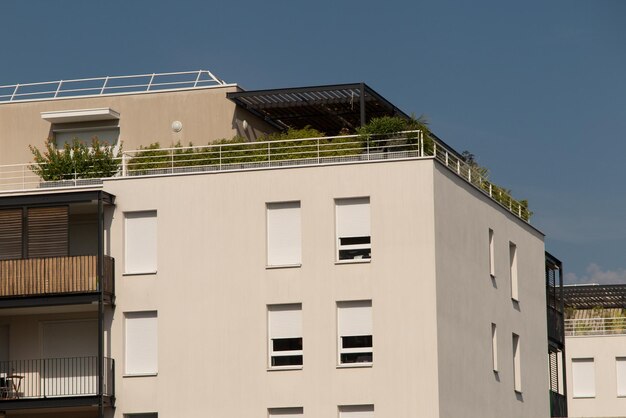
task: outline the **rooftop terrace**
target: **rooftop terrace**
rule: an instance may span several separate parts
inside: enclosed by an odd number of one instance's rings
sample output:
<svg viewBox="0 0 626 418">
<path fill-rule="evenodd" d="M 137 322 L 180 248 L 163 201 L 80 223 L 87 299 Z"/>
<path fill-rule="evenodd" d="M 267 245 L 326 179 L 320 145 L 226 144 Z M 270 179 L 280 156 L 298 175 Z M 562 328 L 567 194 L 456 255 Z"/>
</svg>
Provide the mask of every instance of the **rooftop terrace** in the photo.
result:
<svg viewBox="0 0 626 418">
<path fill-rule="evenodd" d="M 118 170 L 112 175 L 101 176 L 91 171 L 86 179 L 77 172 L 52 181 L 44 181 L 33 172 L 35 164 L 20 164 L 0 166 L 0 195 L 34 191 L 86 187 L 98 187 L 102 182 L 102 177 L 112 177 L 169 176 L 182 174 L 274 169 L 299 166 L 318 166 L 344 164 L 355 164 L 424 159 L 434 159 L 515 216 L 527 222 L 531 215 L 525 204 L 512 198 L 506 190 L 497 186 L 481 175 L 477 167 L 465 162 L 459 154 L 435 139 L 427 138 L 419 131 L 409 131 L 392 135 L 364 137 L 357 135 L 250 142 L 229 143 L 200 146 L 124 151 L 118 161 Z"/>
</svg>

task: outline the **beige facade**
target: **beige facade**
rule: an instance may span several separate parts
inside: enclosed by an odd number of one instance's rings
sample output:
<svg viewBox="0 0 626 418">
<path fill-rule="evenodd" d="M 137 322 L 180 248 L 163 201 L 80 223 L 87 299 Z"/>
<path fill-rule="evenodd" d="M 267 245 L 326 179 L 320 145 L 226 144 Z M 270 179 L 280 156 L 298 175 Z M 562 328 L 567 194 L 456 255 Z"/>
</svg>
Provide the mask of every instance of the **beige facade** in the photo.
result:
<svg viewBox="0 0 626 418">
<path fill-rule="evenodd" d="M 619 368 L 621 364 L 626 364 L 626 335 L 619 334 L 615 335 L 594 335 L 570 336 L 566 338 L 566 349 L 568 373 L 567 378 L 569 417 L 626 417 L 626 394 L 624 390 L 626 379 L 626 367 Z M 581 369 L 576 366 L 577 362 L 586 366 Z"/>
<path fill-rule="evenodd" d="M 104 407 L 104 416 L 117 418 L 153 412 L 160 417 L 265 417 L 281 408 L 302 408 L 304 418 L 348 416 L 351 410 L 373 411 L 375 417 L 549 417 L 543 235 L 433 157 L 369 160 L 288 167 L 256 167 L 228 171 L 108 178 L 99 185 L 49 191 L 13 192 L 0 195 L 0 203 L 17 198 L 22 206 L 42 204 L 52 195 L 70 205 L 69 257 L 98 252 L 115 260 L 114 305 L 101 302 L 0 308 L 0 326 L 8 326 L 9 343 L 7 364 L 29 359 L 49 359 L 63 349 L 59 334 L 90 327 L 90 322 L 102 317 L 101 354 L 116 361 L 112 380 L 103 382 L 115 389 L 115 407 Z M 246 119 L 251 140 L 272 127 L 224 98 L 235 86 L 196 90 L 0 104 L 1 147 L 0 164 L 28 162 L 28 143 L 39 144 L 50 132 L 50 123 L 41 119 L 41 113 L 62 110 L 109 108 L 119 113 L 120 136 L 126 150 L 154 142 L 205 144 L 211 140 L 241 134 Z M 268 266 L 268 206 L 279 202 L 298 202 L 299 235 L 301 251 L 288 255 L 296 261 L 284 266 Z M 275 368 L 271 359 L 269 309 L 279 304 L 301 309 L 301 324 L 290 324 L 302 337 L 302 364 Z M 353 334 L 360 338 L 371 332 L 371 361 L 344 361 L 339 309 L 359 300 L 371 319 L 371 330 Z M 346 241 L 345 247 L 360 254 L 348 260 L 341 260 L 337 200 L 350 203 L 354 197 L 368 208 L 360 214 L 372 243 Z M 82 406 L 71 409 L 11 409 L 5 416 L 97 416 L 97 409 Z M 115 197 L 114 203 L 79 208 L 71 196 L 88 191 L 104 192 Z M 77 335 L 66 351 L 82 358 L 89 357 L 89 341 Z M 87 238 L 102 226 L 101 247 Z M 170 125 L 177 120 L 184 124 L 181 133 L 173 133 Z M 29 397 L 22 391 L 22 399 L 0 400 L 15 405 Z"/>
</svg>

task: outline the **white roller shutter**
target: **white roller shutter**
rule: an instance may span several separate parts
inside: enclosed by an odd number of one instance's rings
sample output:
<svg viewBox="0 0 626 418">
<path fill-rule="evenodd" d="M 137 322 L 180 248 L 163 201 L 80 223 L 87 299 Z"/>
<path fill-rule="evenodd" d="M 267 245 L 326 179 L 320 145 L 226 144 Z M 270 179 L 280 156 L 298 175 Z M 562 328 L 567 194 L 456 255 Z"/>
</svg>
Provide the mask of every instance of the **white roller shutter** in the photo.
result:
<svg viewBox="0 0 626 418">
<path fill-rule="evenodd" d="M 617 386 L 617 396 L 626 396 L 626 357 L 617 357 L 616 360 L 616 364 Z"/>
<path fill-rule="evenodd" d="M 301 225 L 300 202 L 283 202 L 279 203 L 267 203 L 267 225 L 268 265 L 272 266 L 301 264 Z"/>
<path fill-rule="evenodd" d="M 372 314 L 371 301 L 352 301 L 348 302 L 338 302 L 338 320 L 339 336 L 345 336 L 372 335 Z"/>
<path fill-rule="evenodd" d="M 371 235 L 370 228 L 370 200 L 368 196 L 362 198 L 336 199 L 337 233 L 339 238 L 344 237 L 368 237 Z"/>
<path fill-rule="evenodd" d="M 157 332 L 157 312 L 134 312 L 125 314 L 125 373 L 130 375 L 135 374 L 153 374 L 157 372 L 157 347 L 158 343 Z"/>
<path fill-rule="evenodd" d="M 157 269 L 157 222 L 156 211 L 146 211 L 142 212 L 137 212 L 125 213 L 125 273 L 154 273 Z"/>
<path fill-rule="evenodd" d="M 595 366 L 593 358 L 584 358 L 582 359 L 572 359 L 573 397 L 595 397 Z"/>
<path fill-rule="evenodd" d="M 296 338 L 302 337 L 302 312 L 300 304 L 290 304 L 288 305 L 274 305 L 269 307 L 269 333 L 271 339 Z"/>
</svg>

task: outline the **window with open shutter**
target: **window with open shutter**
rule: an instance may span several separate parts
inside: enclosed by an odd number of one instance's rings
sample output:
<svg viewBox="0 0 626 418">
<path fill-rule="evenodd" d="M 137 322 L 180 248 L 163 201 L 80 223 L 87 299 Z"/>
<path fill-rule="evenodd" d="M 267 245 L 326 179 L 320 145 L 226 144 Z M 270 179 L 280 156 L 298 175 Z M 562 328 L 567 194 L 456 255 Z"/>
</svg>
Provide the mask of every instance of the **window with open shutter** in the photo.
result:
<svg viewBox="0 0 626 418">
<path fill-rule="evenodd" d="M 302 314 L 301 304 L 286 304 L 284 305 L 272 305 L 268 306 L 268 319 L 270 366 L 272 368 L 301 366 L 303 362 Z"/>
<path fill-rule="evenodd" d="M 341 261 L 371 259 L 371 253 L 370 210 L 370 201 L 369 197 L 360 198 L 336 199 L 336 222 L 337 244 L 337 259 Z"/>
<path fill-rule="evenodd" d="M 270 418 L 276 417 L 285 418 L 301 418 L 303 414 L 303 407 L 296 407 L 294 408 L 270 408 L 268 412 Z"/>
<path fill-rule="evenodd" d="M 339 406 L 339 418 L 374 418 L 374 405 L 352 405 L 348 406 Z"/>
<path fill-rule="evenodd" d="M 372 315 L 372 305 L 370 300 L 365 301 L 360 301 L 338 302 L 339 360 L 339 364 L 366 363 L 371 363 L 373 359 Z"/>
</svg>

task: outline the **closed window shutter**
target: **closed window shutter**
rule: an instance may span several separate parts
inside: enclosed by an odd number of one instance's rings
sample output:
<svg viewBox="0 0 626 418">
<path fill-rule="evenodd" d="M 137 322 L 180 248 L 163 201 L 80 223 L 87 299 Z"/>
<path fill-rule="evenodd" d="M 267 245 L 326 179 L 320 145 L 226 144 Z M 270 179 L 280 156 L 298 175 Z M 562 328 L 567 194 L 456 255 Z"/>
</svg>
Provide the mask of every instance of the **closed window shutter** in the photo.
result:
<svg viewBox="0 0 626 418">
<path fill-rule="evenodd" d="M 125 213 L 125 273 L 153 273 L 157 271 L 157 215 L 156 211 L 146 211 L 142 212 L 137 212 Z"/>
<path fill-rule="evenodd" d="M 28 249 L 28 258 L 35 258 L 69 256 L 69 206 L 54 207 L 29 208 L 27 213 Z"/>
<path fill-rule="evenodd" d="M 125 370 L 126 374 L 153 374 L 157 372 L 157 312 L 134 312 L 125 314 L 125 342 L 126 346 L 125 353 Z"/>
<path fill-rule="evenodd" d="M 626 357 L 617 357 L 616 360 L 617 387 L 617 396 L 626 396 Z"/>
<path fill-rule="evenodd" d="M 340 408 L 340 415 L 339 413 L 340 418 L 374 418 L 374 409 L 373 405 L 359 405 L 357 406 L 344 406 Z"/>
<path fill-rule="evenodd" d="M 22 258 L 22 209 L 9 209 L 0 211 L 0 260 L 13 259 L 18 259 Z"/>
<path fill-rule="evenodd" d="M 372 335 L 372 320 L 371 301 L 351 301 L 349 302 L 340 302 L 338 305 L 339 332 L 340 336 L 349 336 Z"/>
<path fill-rule="evenodd" d="M 594 359 L 590 358 L 586 358 L 584 359 L 572 359 L 573 390 L 573 397 L 595 397 L 595 368 Z"/>
<path fill-rule="evenodd" d="M 302 313 L 300 304 L 291 304 L 287 305 L 274 305 L 269 307 L 270 337 L 272 339 L 294 338 L 298 338 L 302 337 Z"/>
<path fill-rule="evenodd" d="M 364 198 L 338 199 L 336 202 L 337 232 L 339 238 L 352 237 L 368 237 L 371 235 L 370 228 L 370 200 L 368 196 Z"/>
<path fill-rule="evenodd" d="M 268 265 L 272 266 L 301 264 L 301 225 L 300 202 L 283 202 L 281 203 L 270 203 L 267 205 L 268 251 Z"/>
</svg>

